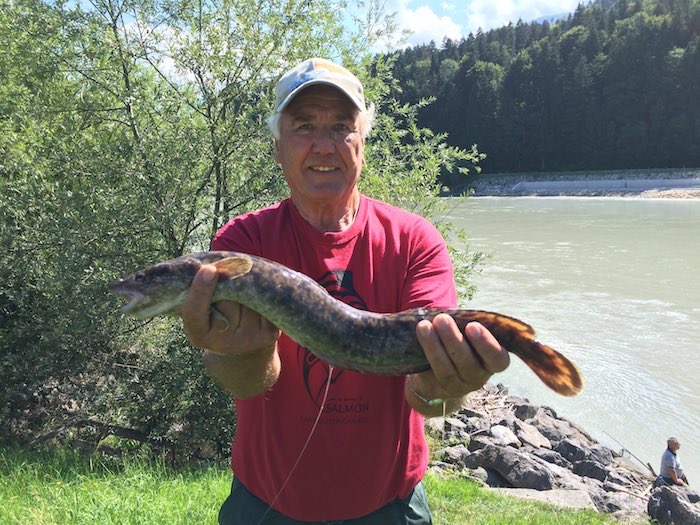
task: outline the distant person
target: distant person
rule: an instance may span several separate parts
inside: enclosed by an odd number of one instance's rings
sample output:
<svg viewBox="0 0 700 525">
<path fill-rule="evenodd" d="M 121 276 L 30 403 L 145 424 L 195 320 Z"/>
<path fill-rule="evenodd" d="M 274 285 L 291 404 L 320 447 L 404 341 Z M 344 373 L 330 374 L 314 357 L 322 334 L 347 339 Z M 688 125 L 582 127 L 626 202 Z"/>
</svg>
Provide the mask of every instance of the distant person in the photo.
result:
<svg viewBox="0 0 700 525">
<path fill-rule="evenodd" d="M 667 447 L 662 456 L 660 468 L 660 476 L 667 484 L 685 486 L 689 484 L 677 455 L 680 445 L 678 438 L 672 437 L 667 440 Z"/>
</svg>

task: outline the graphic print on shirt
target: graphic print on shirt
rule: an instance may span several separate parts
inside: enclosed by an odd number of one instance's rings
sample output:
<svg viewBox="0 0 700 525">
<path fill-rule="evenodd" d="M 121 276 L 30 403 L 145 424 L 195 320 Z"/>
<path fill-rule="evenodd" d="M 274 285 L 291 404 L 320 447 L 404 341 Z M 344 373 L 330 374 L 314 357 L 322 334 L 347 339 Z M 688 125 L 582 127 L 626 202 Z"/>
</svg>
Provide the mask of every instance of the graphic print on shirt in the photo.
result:
<svg viewBox="0 0 700 525">
<path fill-rule="evenodd" d="M 329 365 L 300 345 L 297 345 L 297 358 L 300 362 L 303 375 L 303 380 L 307 393 L 319 409 L 322 401 L 323 395 L 328 378 Z M 360 310 L 367 310 L 367 305 L 354 289 L 352 271 L 348 270 L 333 270 L 325 273 L 317 280 L 329 293 L 332 297 Z M 343 370 L 334 368 L 331 378 L 331 385 L 335 384 L 343 374 Z M 327 403 L 325 410 L 332 409 L 332 404 Z"/>
</svg>

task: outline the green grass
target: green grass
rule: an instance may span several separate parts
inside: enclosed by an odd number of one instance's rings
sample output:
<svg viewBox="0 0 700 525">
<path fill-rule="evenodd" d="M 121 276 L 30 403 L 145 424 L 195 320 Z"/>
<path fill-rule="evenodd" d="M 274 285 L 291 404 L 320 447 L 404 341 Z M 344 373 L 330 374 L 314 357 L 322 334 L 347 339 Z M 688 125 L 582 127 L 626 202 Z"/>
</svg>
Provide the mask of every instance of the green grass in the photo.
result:
<svg viewBox="0 0 700 525">
<path fill-rule="evenodd" d="M 129 524 L 165 525 L 180 524 L 215 524 L 218 509 L 230 490 L 231 477 L 228 469 L 211 467 L 173 469 L 158 461 L 128 459 L 119 463 L 96 456 L 86 457 L 65 451 L 46 453 L 33 453 L 12 450 L 0 452 L 0 525 Z M 498 496 L 467 480 L 429 475 L 425 481 L 436 525 L 483 524 L 594 524 L 613 523 L 606 516 L 591 512 L 565 511 L 555 507 Z"/>
<path fill-rule="evenodd" d="M 608 516 L 594 511 L 571 510 L 546 504 L 502 496 L 483 488 L 478 483 L 458 478 L 443 478 L 428 474 L 424 480 L 429 498 L 434 525 L 456 525 L 460 524 L 477 525 L 507 525 L 512 524 L 547 525 L 611 524 L 615 522 Z"/>
<path fill-rule="evenodd" d="M 97 457 L 87 458 L 68 452 L 34 454 L 13 451 L 0 453 L 0 525 L 117 524 L 121 525 L 142 524 L 155 525 L 164 524 L 215 524 L 219 506 L 230 490 L 231 479 L 230 472 L 220 468 L 172 469 L 157 461 L 127 460 L 120 465 Z"/>
</svg>

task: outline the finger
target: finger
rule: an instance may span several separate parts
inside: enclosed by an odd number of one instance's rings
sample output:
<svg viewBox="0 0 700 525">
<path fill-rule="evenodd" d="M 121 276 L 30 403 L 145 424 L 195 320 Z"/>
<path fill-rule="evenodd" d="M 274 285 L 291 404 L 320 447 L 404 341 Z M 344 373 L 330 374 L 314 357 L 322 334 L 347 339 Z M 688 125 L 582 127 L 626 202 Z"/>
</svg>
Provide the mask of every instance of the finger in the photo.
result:
<svg viewBox="0 0 700 525">
<path fill-rule="evenodd" d="M 433 319 L 432 323 L 428 321 L 421 321 L 417 327 L 417 336 L 428 360 L 435 378 L 442 388 L 446 391 L 457 389 L 462 390 L 462 379 L 458 366 L 463 366 L 464 358 L 463 354 L 471 354 L 463 335 L 452 318 L 448 315 L 440 314 Z M 479 364 L 473 357 L 468 364 L 473 368 Z"/>
<path fill-rule="evenodd" d="M 472 347 L 482 362 L 485 369 L 491 374 L 504 371 L 509 366 L 510 360 L 510 356 L 507 350 L 500 345 L 491 332 L 478 322 L 471 322 L 465 328 L 465 334 Z"/>
<path fill-rule="evenodd" d="M 191 342 L 200 338 L 210 330 L 210 306 L 213 293 L 217 283 L 217 271 L 215 267 L 211 265 L 203 265 L 196 274 L 181 306 L 181 316 L 183 320 L 183 327 L 186 334 Z"/>
</svg>

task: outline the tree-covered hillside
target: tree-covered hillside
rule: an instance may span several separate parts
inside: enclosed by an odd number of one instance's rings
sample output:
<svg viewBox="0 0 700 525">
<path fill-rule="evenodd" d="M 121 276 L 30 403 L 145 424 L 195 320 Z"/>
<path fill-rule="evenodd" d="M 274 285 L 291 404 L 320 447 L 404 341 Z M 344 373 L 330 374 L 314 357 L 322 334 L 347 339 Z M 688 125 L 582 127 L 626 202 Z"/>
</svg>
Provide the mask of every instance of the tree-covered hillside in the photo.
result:
<svg viewBox="0 0 700 525">
<path fill-rule="evenodd" d="M 396 77 L 403 89 L 401 100 L 410 103 L 429 96 L 437 99 L 420 113 L 420 123 L 438 132 L 448 132 L 450 144 L 465 146 L 476 143 L 487 159 L 481 163 L 485 172 L 512 171 L 687 167 L 700 165 L 700 0 L 619 0 L 580 5 L 569 18 L 553 24 L 521 22 L 474 35 L 460 41 L 445 40 L 440 47 L 432 44 L 394 52 Z"/>
</svg>

